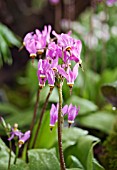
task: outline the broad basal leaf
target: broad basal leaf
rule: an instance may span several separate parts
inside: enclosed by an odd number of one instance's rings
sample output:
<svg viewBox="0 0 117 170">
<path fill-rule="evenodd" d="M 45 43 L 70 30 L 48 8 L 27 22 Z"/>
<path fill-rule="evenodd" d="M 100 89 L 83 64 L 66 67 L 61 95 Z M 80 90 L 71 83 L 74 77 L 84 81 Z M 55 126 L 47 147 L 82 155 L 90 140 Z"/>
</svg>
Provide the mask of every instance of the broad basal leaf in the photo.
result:
<svg viewBox="0 0 117 170">
<path fill-rule="evenodd" d="M 0 137 L 0 170 L 7 170 L 8 168 L 9 152 L 10 150 L 9 149 L 2 140 Z M 15 155 L 14 155 L 12 151 L 11 163 L 13 163 Z"/>
<path fill-rule="evenodd" d="M 112 129 L 113 124 L 115 120 L 115 116 L 117 116 L 112 113 L 104 111 L 98 111 L 100 112 L 96 112 L 85 116 L 79 118 L 80 123 L 84 126 L 91 128 L 93 128 L 97 129 L 106 133 L 109 133 Z"/>
<path fill-rule="evenodd" d="M 28 152 L 29 160 L 29 164 L 30 170 L 60 170 L 60 168 L 58 160 L 56 156 L 55 150 L 53 149 L 49 150 L 43 149 L 32 149 L 34 150 L 29 150 Z"/>
<path fill-rule="evenodd" d="M 88 131 L 80 129 L 81 128 L 77 128 L 73 127 L 75 128 L 63 128 L 63 136 L 62 134 L 63 138 L 62 137 L 63 145 L 63 149 L 67 149 L 66 148 L 75 144 L 76 144 L 79 138 L 80 137 L 88 134 Z"/>
<path fill-rule="evenodd" d="M 44 114 L 43 120 L 41 126 L 41 128 L 40 128 L 38 136 L 35 144 L 35 148 L 48 148 L 52 147 L 56 140 L 56 126 L 54 127 L 52 131 L 51 131 L 49 126 L 50 120 L 50 112 L 48 111 L 47 110 Z M 32 139 L 31 143 L 32 143 L 34 139 L 34 135 L 35 135 L 37 129 L 38 123 L 37 123 L 34 128 L 33 131 L 33 135 L 31 141 Z"/>
<path fill-rule="evenodd" d="M 87 135 L 83 135 L 85 136 L 80 136 L 78 139 L 77 143 L 74 145 L 66 148 L 64 152 L 65 158 L 69 157 L 68 156 L 68 155 L 72 155 L 76 157 L 80 162 L 82 166 L 84 169 L 85 170 L 95 170 L 93 169 L 94 165 L 93 160 L 94 158 L 93 153 L 93 149 L 94 145 L 100 141 L 99 139 L 93 136 Z M 101 166 L 100 168 L 99 166 L 99 170 L 102 170 Z M 65 160 L 67 161 L 66 158 Z"/>
</svg>

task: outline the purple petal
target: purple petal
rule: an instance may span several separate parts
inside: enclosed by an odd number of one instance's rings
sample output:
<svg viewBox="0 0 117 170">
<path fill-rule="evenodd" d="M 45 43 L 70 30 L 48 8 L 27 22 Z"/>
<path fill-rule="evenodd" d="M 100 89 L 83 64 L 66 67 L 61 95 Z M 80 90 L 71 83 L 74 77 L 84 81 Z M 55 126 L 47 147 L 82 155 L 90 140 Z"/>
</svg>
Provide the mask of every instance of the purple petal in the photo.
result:
<svg viewBox="0 0 117 170">
<path fill-rule="evenodd" d="M 63 116 L 64 114 L 65 116 L 68 112 L 68 105 L 65 105 L 62 109 Z"/>
<path fill-rule="evenodd" d="M 30 130 L 29 130 L 25 132 L 23 136 L 19 139 L 18 144 L 19 142 L 19 147 L 21 147 L 23 143 L 24 144 L 30 137 L 30 132 L 31 134 Z"/>
<path fill-rule="evenodd" d="M 13 139 L 14 138 L 14 134 L 12 134 L 10 138 L 8 138 L 9 141 Z"/>
<path fill-rule="evenodd" d="M 48 79 L 48 83 L 50 86 L 54 86 L 55 80 L 55 78 L 54 71 L 50 70 L 47 74 L 48 74 L 47 79 Z"/>
<path fill-rule="evenodd" d="M 50 112 L 50 127 L 56 126 L 55 125 L 56 121 L 57 123 L 58 117 L 58 106 L 56 106 L 53 104 L 52 104 Z"/>
<path fill-rule="evenodd" d="M 67 74 L 65 70 L 64 70 L 59 64 L 57 68 L 58 68 L 59 75 L 60 74 L 65 78 L 67 79 Z"/>
</svg>

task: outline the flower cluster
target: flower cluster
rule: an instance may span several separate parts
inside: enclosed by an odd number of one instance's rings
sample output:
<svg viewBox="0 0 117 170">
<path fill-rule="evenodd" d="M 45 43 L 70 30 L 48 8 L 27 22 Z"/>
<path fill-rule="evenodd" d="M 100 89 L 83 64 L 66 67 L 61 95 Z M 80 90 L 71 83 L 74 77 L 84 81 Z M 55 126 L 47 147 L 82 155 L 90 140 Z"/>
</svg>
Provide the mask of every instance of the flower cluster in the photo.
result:
<svg viewBox="0 0 117 170">
<path fill-rule="evenodd" d="M 14 124 L 14 125 L 11 132 L 10 133 L 11 136 L 8 138 L 9 141 L 16 137 L 18 137 L 18 144 L 20 148 L 30 137 L 30 131 L 26 131 L 24 134 L 20 131 L 18 129 L 18 124 Z"/>
<path fill-rule="evenodd" d="M 50 34 L 52 29 L 50 25 L 49 26 L 45 26 L 43 31 L 42 32 L 37 29 L 36 28 L 35 33 L 32 32 L 27 34 L 24 39 L 24 44 L 27 50 L 30 54 L 30 58 L 34 58 L 39 55 L 45 53 L 45 58 L 43 59 L 39 59 L 38 64 L 38 69 L 37 73 L 39 82 L 39 86 L 41 87 L 45 86 L 45 83 L 47 80 L 50 87 L 54 87 L 55 82 L 55 78 L 58 79 L 64 79 L 64 77 L 67 81 L 67 83 L 71 89 L 74 83 L 74 82 L 78 75 L 78 67 L 81 66 L 82 60 L 81 62 L 80 56 L 82 45 L 80 40 L 75 39 L 70 36 L 71 32 L 67 34 L 61 33 L 63 34 L 58 34 L 54 31 L 52 31 L 52 34 L 56 37 L 53 39 L 51 39 Z M 74 67 L 71 67 L 71 63 L 73 60 L 74 64 L 75 62 Z"/>
<path fill-rule="evenodd" d="M 41 33 L 41 31 L 37 29 L 33 32 L 27 34 L 24 39 L 24 43 L 23 43 L 29 53 L 31 58 L 39 57 L 37 74 L 40 88 L 44 88 L 46 81 L 48 81 L 48 84 L 52 90 L 55 85 L 55 83 L 62 81 L 62 83 L 65 78 L 67 82 L 67 84 L 70 88 L 70 93 L 72 90 L 72 88 L 76 79 L 78 75 L 78 69 L 82 62 L 80 55 L 82 47 L 81 41 L 71 37 L 71 32 L 58 34 L 54 31 L 51 32 L 52 29 L 50 25 L 49 26 L 45 26 L 43 31 Z M 70 106 L 67 105 L 63 107 L 62 112 L 63 112 L 63 116 L 67 114 L 68 116 L 68 122 L 70 126 L 73 123 L 76 116 L 78 114 L 79 108 L 77 108 L 71 104 L 70 105 Z M 50 113 L 50 127 L 52 128 L 55 124 L 58 119 L 58 111 L 59 105 L 55 106 L 53 103 L 52 106 Z M 41 54 L 45 54 L 45 58 L 41 57 L 40 59 L 40 56 L 44 56 Z M 53 40 L 50 35 L 52 34 L 54 36 Z"/>
<path fill-rule="evenodd" d="M 68 120 L 69 128 L 73 122 L 74 124 L 74 120 L 78 114 L 78 113 L 80 109 L 80 107 L 76 108 L 78 107 L 71 105 L 73 104 L 68 105 L 70 106 L 66 105 L 62 108 L 62 116 L 68 115 Z M 57 103 L 56 107 L 54 104 L 52 104 L 50 112 L 50 127 L 51 131 L 52 129 L 55 125 L 56 121 L 57 123 L 58 117 L 58 110 L 59 106 Z"/>
</svg>

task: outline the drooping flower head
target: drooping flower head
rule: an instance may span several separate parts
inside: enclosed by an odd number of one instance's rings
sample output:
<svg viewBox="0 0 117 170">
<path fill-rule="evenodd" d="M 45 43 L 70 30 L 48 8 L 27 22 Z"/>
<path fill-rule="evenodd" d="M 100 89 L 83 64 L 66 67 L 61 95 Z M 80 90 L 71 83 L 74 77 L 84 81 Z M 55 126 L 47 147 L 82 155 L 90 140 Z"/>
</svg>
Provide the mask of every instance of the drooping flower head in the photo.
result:
<svg viewBox="0 0 117 170">
<path fill-rule="evenodd" d="M 67 69 L 67 75 L 68 73 L 67 78 L 67 83 L 70 88 L 72 88 L 75 80 L 77 78 L 78 74 L 78 70 L 79 64 L 78 63 L 74 66 L 73 71 L 72 71 L 70 67 Z"/>
<path fill-rule="evenodd" d="M 70 104 L 68 110 L 68 119 L 69 127 L 73 122 L 74 124 L 74 120 L 78 114 L 78 113 L 80 109 L 80 107 L 76 108 L 78 107 L 71 105 L 73 104 Z"/>
<path fill-rule="evenodd" d="M 57 123 L 58 117 L 58 111 L 59 105 L 57 103 L 56 107 L 54 104 L 52 104 L 50 112 L 50 127 L 51 131 L 52 129 L 55 125 L 56 121 Z"/>
<path fill-rule="evenodd" d="M 47 44 L 50 42 L 50 37 L 51 27 L 50 24 L 47 28 L 47 26 L 44 26 L 44 29 L 41 33 L 41 31 L 37 29 L 35 30 L 36 34 L 35 33 L 36 40 L 35 38 L 36 42 L 36 49 L 38 54 L 42 54 L 43 53 L 45 49 Z"/>
<path fill-rule="evenodd" d="M 30 131 L 29 130 L 24 133 L 21 132 L 18 128 L 18 124 L 15 123 L 10 134 L 12 135 L 7 139 L 10 141 L 16 137 L 18 138 L 18 144 L 20 148 L 30 137 Z"/>
<path fill-rule="evenodd" d="M 52 60 L 55 60 L 53 59 L 58 58 L 62 56 L 62 48 L 59 46 L 54 42 L 50 42 L 47 49 L 46 54 L 46 58 L 48 58 Z"/>
<path fill-rule="evenodd" d="M 47 28 L 47 26 L 45 26 L 43 31 L 41 33 L 41 31 L 37 29 L 36 28 L 35 33 L 33 32 L 29 32 L 31 33 L 26 34 L 25 38 L 24 36 L 23 44 L 26 48 L 26 50 L 30 53 L 30 57 L 35 58 L 37 54 L 41 54 L 43 53 L 45 49 L 47 44 L 50 42 L 50 36 L 51 28 L 50 24 Z"/>
<path fill-rule="evenodd" d="M 50 66 L 48 61 L 46 60 L 44 60 L 40 59 L 38 63 L 38 69 L 37 73 L 39 82 L 39 86 L 43 86 L 41 87 L 45 86 L 45 83 L 47 79 L 47 72 Z"/>
<path fill-rule="evenodd" d="M 30 132 L 31 134 L 30 130 L 29 130 L 25 132 L 19 140 L 18 143 L 19 147 L 21 147 L 30 137 Z"/>
<path fill-rule="evenodd" d="M 76 108 L 78 107 L 72 105 L 71 103 L 69 106 L 67 105 L 64 106 L 62 110 L 64 116 L 65 115 L 67 114 L 68 116 L 68 118 L 69 128 L 73 122 L 74 124 L 74 120 L 78 114 L 78 113 L 80 109 L 80 107 Z"/>
<path fill-rule="evenodd" d="M 66 105 L 62 108 L 62 115 L 60 116 L 65 117 L 63 116 L 68 115 L 68 120 L 69 126 L 70 128 L 71 124 L 73 124 L 76 117 L 77 116 L 80 109 L 80 107 L 76 108 L 78 107 L 71 105 L 73 104 L 68 105 L 70 106 Z M 51 131 L 52 129 L 55 125 L 55 124 L 58 120 L 58 111 L 59 107 L 58 103 L 56 107 L 54 104 L 52 104 L 50 112 L 50 125 Z"/>
<path fill-rule="evenodd" d="M 26 49 L 29 53 L 31 58 L 35 58 L 36 56 L 36 51 L 37 53 L 36 47 L 35 36 L 33 32 L 29 32 L 31 33 L 26 34 L 25 38 L 24 36 L 23 44 L 26 48 Z"/>
<path fill-rule="evenodd" d="M 8 138 L 9 141 L 13 139 L 14 137 L 18 137 L 20 139 L 23 134 L 22 132 L 18 130 L 18 124 L 15 123 L 10 134 L 12 135 Z"/>
<path fill-rule="evenodd" d="M 53 35 L 55 35 L 57 39 L 57 43 L 59 47 L 60 46 L 62 49 L 64 53 L 64 55 L 62 59 L 63 59 L 63 62 L 67 62 L 66 63 L 72 60 L 76 62 L 79 62 L 80 60 L 80 55 L 82 47 L 81 41 L 79 40 L 77 40 L 73 38 L 70 36 L 71 32 L 67 33 L 69 34 L 65 34 L 61 33 L 63 34 L 58 34 L 54 31 L 52 31 Z M 64 57 L 65 55 L 65 59 Z"/>
<path fill-rule="evenodd" d="M 41 88 L 45 86 L 46 81 L 48 81 L 49 86 L 53 88 L 56 80 L 61 80 L 66 79 L 68 84 L 71 89 L 74 83 L 74 82 L 78 75 L 78 66 L 81 66 L 82 61 L 80 57 L 81 49 L 82 49 L 82 45 L 81 41 L 71 37 L 71 32 L 58 34 L 54 31 L 51 33 L 55 36 L 52 40 L 50 36 L 51 30 L 51 26 L 49 25 L 49 27 L 45 26 L 43 31 L 41 31 L 37 29 L 33 32 L 27 34 L 24 39 L 24 44 L 26 48 L 29 52 L 31 57 L 34 58 L 37 54 L 41 54 L 45 51 L 45 58 L 44 59 L 40 58 L 41 56 L 39 55 L 38 68 L 37 74 L 39 82 L 39 85 Z M 71 61 L 75 65 L 72 67 Z"/>
</svg>

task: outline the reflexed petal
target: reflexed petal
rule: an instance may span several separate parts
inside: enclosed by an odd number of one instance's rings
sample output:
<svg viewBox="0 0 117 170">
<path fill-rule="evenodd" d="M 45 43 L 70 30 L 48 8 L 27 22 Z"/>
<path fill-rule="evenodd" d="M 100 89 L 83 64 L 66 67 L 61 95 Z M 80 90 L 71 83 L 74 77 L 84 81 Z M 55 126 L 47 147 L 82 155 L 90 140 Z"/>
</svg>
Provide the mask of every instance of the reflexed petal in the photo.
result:
<svg viewBox="0 0 117 170">
<path fill-rule="evenodd" d="M 64 114 L 65 116 L 68 112 L 68 105 L 65 105 L 62 109 L 63 116 Z"/>
<path fill-rule="evenodd" d="M 57 68 L 58 68 L 59 75 L 60 74 L 65 78 L 67 79 L 67 74 L 65 70 L 64 70 L 59 64 Z"/>
<path fill-rule="evenodd" d="M 29 129 L 26 133 L 25 131 L 25 134 L 20 138 L 18 142 L 20 148 L 22 145 L 23 144 L 30 138 L 30 133 L 31 133 Z"/>
<path fill-rule="evenodd" d="M 56 107 L 53 103 L 50 111 L 50 126 L 51 128 L 54 127 L 56 122 L 57 122 L 58 118 L 58 104 Z"/>
</svg>

